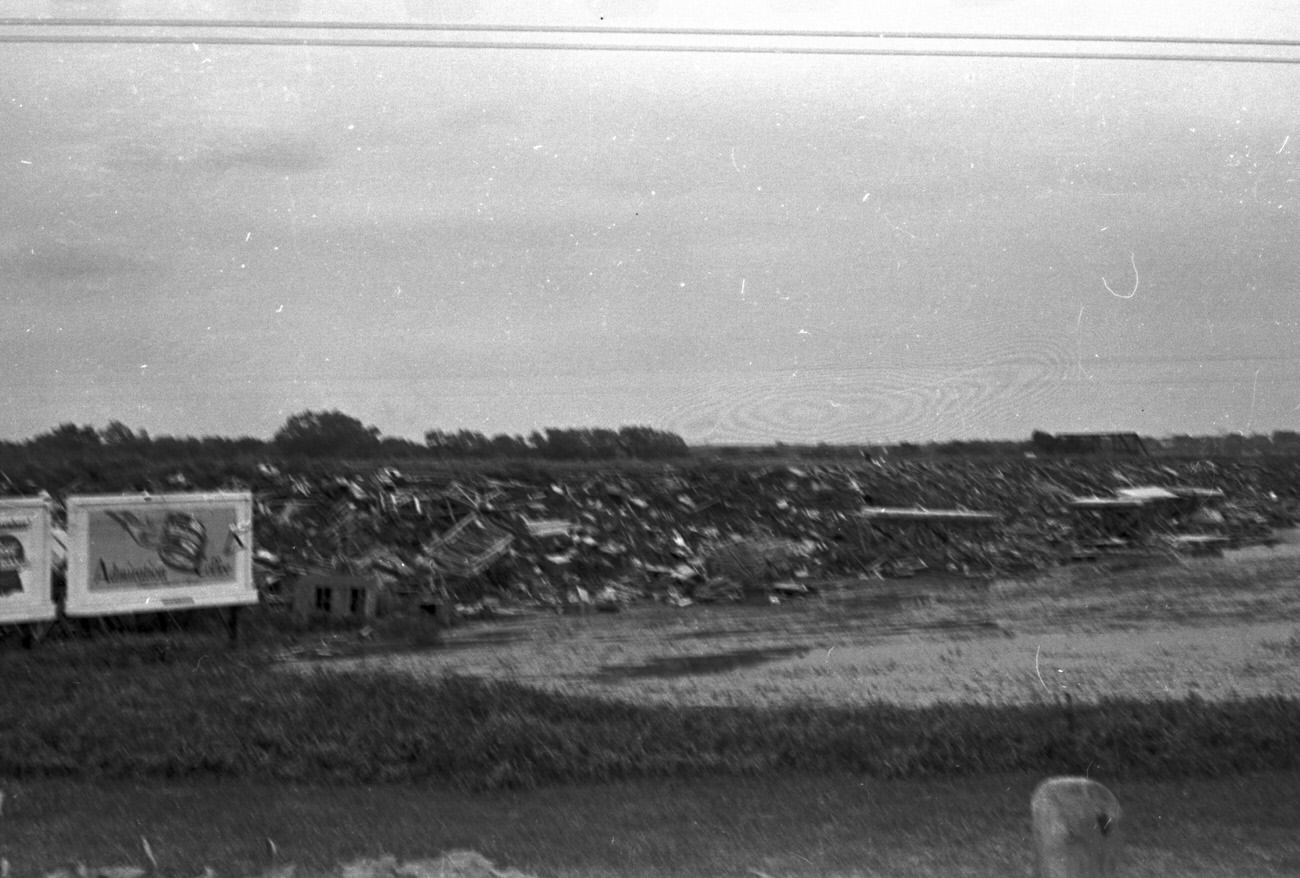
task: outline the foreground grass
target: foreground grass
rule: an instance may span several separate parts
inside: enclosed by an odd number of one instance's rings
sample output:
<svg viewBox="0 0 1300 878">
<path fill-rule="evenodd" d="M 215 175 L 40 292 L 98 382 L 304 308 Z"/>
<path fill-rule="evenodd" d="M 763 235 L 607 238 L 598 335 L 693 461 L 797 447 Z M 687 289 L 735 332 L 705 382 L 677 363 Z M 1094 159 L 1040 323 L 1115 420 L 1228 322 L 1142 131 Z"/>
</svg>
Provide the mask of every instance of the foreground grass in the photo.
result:
<svg viewBox="0 0 1300 878">
<path fill-rule="evenodd" d="M 1194 699 L 1153 703 L 1117 700 L 1074 707 L 945 705 L 915 709 L 884 704 L 849 707 L 701 708 L 633 705 L 541 692 L 514 684 L 454 678 L 426 681 L 376 672 L 273 673 L 265 660 L 198 638 L 139 638 L 84 648 L 76 644 L 0 654 L 0 778 L 252 778 L 302 782 L 429 782 L 461 789 L 529 788 L 548 784 L 636 779 L 847 771 L 878 778 L 915 778 L 1011 772 L 1088 772 L 1101 777 L 1175 778 L 1300 769 L 1300 699 L 1254 698 L 1220 703 Z"/>
<path fill-rule="evenodd" d="M 425 786 L 337 787 L 219 782 L 81 783 L 48 780 L 5 784 L 15 793 L 0 825 L 0 855 L 9 858 L 17 875 L 41 874 L 71 858 L 93 864 L 139 863 L 138 837 L 147 835 L 166 875 L 197 875 L 208 865 L 227 877 L 264 869 L 263 838 L 274 837 L 284 857 L 309 875 L 351 858 L 389 853 L 405 859 L 427 857 L 455 848 L 476 849 L 496 862 L 548 878 L 753 876 L 756 872 L 786 878 L 852 876 L 1004 878 L 1027 875 L 1030 863 L 1027 801 L 1038 776 L 1018 774 L 956 780 L 868 780 L 840 773 L 831 775 L 562 785 L 541 790 L 470 794 Z M 1300 798 L 1294 795 L 1300 774 L 1282 774 L 1172 782 L 1111 782 L 1126 811 L 1124 874 L 1133 878 L 1296 875 L 1300 870 Z"/>
</svg>

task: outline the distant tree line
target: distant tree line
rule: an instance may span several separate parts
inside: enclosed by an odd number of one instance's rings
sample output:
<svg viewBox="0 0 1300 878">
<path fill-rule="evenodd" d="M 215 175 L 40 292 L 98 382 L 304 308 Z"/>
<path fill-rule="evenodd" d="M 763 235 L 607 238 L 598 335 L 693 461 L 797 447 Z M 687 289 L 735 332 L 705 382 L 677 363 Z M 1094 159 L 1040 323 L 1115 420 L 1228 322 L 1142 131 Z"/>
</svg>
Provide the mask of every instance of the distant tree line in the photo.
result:
<svg viewBox="0 0 1300 878">
<path fill-rule="evenodd" d="M 255 438 L 151 436 L 115 420 L 102 429 L 67 422 L 22 442 L 0 442 L 0 453 L 10 460 L 16 455 L 116 458 L 137 457 L 152 459 L 204 458 L 221 459 L 243 456 L 286 456 L 359 459 L 398 458 L 535 458 L 560 460 L 665 459 L 690 454 L 686 442 L 676 434 L 643 426 L 625 426 L 616 430 L 596 428 L 547 428 L 524 436 L 501 434 L 491 436 L 471 430 L 425 432 L 423 444 L 402 438 L 383 436 L 378 428 L 337 410 L 306 411 L 291 415 L 269 441 Z"/>
<path fill-rule="evenodd" d="M 0 442 L 0 492 L 28 493 L 47 485 L 64 491 L 177 490 L 255 483 L 267 463 L 288 464 L 294 469 L 333 465 L 339 461 L 527 461 L 667 460 L 685 458 L 764 462 L 794 460 L 854 462 L 924 458 L 1003 458 L 1007 456 L 1146 453 L 1168 457 L 1230 457 L 1300 456 L 1300 432 L 1288 430 L 1249 435 L 1139 437 L 1142 451 L 1089 437 L 1137 436 L 1133 434 L 1053 434 L 1036 429 L 1027 440 L 953 440 L 929 443 L 857 444 L 817 444 L 689 447 L 679 435 L 645 426 L 626 426 L 619 428 L 547 428 L 524 436 L 434 429 L 425 433 L 423 443 L 384 435 L 375 427 L 337 410 L 306 411 L 291 415 L 269 440 L 252 437 L 150 435 L 115 420 L 103 428 L 65 423 L 20 442 Z"/>
<path fill-rule="evenodd" d="M 317 456 L 371 457 L 431 457 L 439 459 L 472 458 L 540 458 L 554 460 L 664 459 L 689 454 L 689 447 L 679 435 L 645 426 L 624 426 L 617 430 L 598 428 L 548 428 L 530 433 L 526 438 L 520 435 L 498 434 L 490 436 L 481 432 L 464 429 L 453 431 L 435 429 L 425 432 L 423 446 L 409 440 L 382 436 L 377 428 L 337 411 L 304 411 L 290 417 L 272 439 L 272 446 L 287 453 Z"/>
<path fill-rule="evenodd" d="M 463 430 L 454 433 L 436 430 L 425 433 L 426 446 L 435 455 L 449 457 L 536 457 L 555 460 L 600 460 L 633 459 L 651 460 L 679 457 L 690 453 L 686 443 L 679 435 L 643 426 L 626 426 L 617 430 L 596 428 L 546 429 L 540 432 L 535 431 L 526 436 L 500 434 L 490 437 L 478 432 Z"/>
<path fill-rule="evenodd" d="M 1047 454 L 1131 453 L 1178 457 L 1254 457 L 1275 455 L 1292 456 L 1300 454 L 1300 433 L 1290 430 L 1277 430 L 1269 434 L 1233 433 L 1197 436 L 1178 434 L 1163 438 L 1140 436 L 1135 433 L 1114 433 L 1054 434 L 1034 429 L 1026 450 Z"/>
<path fill-rule="evenodd" d="M 960 458 L 998 458 L 1032 456 L 1076 456 L 1087 455 L 1226 458 L 1276 456 L 1300 456 L 1300 431 L 1280 430 L 1267 434 L 1226 434 L 1206 436 L 1177 435 L 1161 438 L 1130 433 L 1052 433 L 1035 429 L 1028 440 L 1004 439 L 975 439 L 926 442 L 807 444 L 777 442 L 765 445 L 719 445 L 701 446 L 694 449 L 695 456 L 723 460 L 758 462 L 785 459 L 850 462 L 864 460 L 890 460 Z"/>
</svg>

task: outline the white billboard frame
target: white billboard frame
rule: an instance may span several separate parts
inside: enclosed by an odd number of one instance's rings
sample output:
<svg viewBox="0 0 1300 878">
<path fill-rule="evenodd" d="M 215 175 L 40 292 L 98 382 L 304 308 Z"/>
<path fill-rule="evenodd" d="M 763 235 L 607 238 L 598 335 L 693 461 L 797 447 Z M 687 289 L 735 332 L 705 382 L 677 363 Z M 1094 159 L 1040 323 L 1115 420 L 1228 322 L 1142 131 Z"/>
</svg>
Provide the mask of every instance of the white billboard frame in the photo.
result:
<svg viewBox="0 0 1300 878">
<path fill-rule="evenodd" d="M 10 536 L 20 541 L 23 557 L 17 560 L 23 564 L 15 569 L 0 561 L 0 576 L 17 573 L 20 583 L 19 592 L 6 594 L 0 588 L 0 624 L 17 624 L 52 621 L 58 617 L 58 608 L 52 594 L 51 518 L 49 504 L 44 498 L 0 498 L 0 536 Z M 25 531 L 26 539 L 17 535 L 18 531 Z"/>
<path fill-rule="evenodd" d="M 252 571 L 253 545 L 252 520 L 253 500 L 251 492 L 209 492 L 199 493 L 80 495 L 67 497 L 68 564 L 64 614 L 70 618 L 245 606 L 259 602 Z M 92 546 L 92 531 L 111 531 L 101 519 L 108 516 L 137 544 L 133 549 L 119 535 L 116 550 L 125 563 L 104 557 L 113 548 Z M 206 514 L 207 518 L 233 511 L 227 534 L 209 534 L 198 516 Z M 208 538 L 221 542 L 221 558 L 206 555 Z M 193 570 L 176 571 L 185 563 L 194 564 Z M 197 527 L 197 537 L 185 528 Z"/>
</svg>

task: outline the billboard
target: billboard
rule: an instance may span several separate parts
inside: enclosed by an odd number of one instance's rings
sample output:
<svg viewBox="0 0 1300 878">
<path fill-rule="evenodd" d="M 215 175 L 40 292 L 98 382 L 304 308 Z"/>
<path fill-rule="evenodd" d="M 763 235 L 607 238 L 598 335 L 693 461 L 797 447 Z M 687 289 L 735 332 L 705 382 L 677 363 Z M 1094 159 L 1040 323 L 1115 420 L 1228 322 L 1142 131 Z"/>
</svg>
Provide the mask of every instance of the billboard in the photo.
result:
<svg viewBox="0 0 1300 878">
<path fill-rule="evenodd" d="M 72 496 L 67 499 L 68 537 L 68 584 L 64 612 L 69 616 L 90 616 L 255 604 L 258 598 L 252 575 L 252 495 L 248 491 L 150 495 Z"/>
<path fill-rule="evenodd" d="M 46 621 L 56 618 L 57 610 L 51 594 L 50 543 L 50 515 L 46 500 L 39 499 L 0 498 L 0 624 Z"/>
</svg>

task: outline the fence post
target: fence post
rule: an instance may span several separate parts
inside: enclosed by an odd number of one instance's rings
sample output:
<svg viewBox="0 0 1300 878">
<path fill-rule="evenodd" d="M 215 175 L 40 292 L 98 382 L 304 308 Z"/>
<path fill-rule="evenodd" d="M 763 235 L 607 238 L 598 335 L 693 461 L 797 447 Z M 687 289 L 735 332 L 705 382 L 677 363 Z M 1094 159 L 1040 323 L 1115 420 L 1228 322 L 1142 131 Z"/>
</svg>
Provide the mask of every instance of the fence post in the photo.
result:
<svg viewBox="0 0 1300 878">
<path fill-rule="evenodd" d="M 1031 799 L 1034 850 L 1036 861 L 1035 878 L 1114 878 L 1117 874 L 1122 811 L 1115 796 L 1102 784 L 1084 777 L 1055 777 L 1044 781 L 1036 788 Z"/>
<path fill-rule="evenodd" d="M 240 613 L 241 607 L 237 605 L 229 607 L 227 618 L 227 632 L 229 645 L 233 647 L 238 644 Z"/>
</svg>

